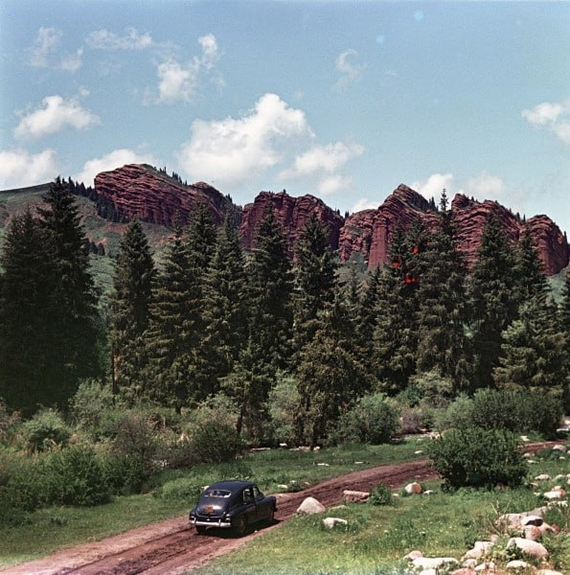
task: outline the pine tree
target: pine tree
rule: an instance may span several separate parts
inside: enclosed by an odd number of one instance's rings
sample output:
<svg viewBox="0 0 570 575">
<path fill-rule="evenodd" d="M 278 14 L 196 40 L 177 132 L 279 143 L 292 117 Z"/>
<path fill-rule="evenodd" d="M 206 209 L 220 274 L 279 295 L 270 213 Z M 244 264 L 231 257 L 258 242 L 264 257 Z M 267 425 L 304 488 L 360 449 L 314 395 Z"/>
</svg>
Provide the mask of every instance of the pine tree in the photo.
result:
<svg viewBox="0 0 570 575">
<path fill-rule="evenodd" d="M 98 356 L 98 296 L 90 270 L 88 253 L 84 248 L 87 241 L 80 219 L 79 211 L 74 198 L 69 192 L 67 183 L 58 178 L 51 185 L 44 199 L 46 207 L 39 210 L 41 215 L 47 238 L 46 247 L 57 268 L 54 303 L 57 307 L 54 319 L 57 336 L 51 341 L 54 354 L 54 361 L 61 367 L 60 402 L 65 403 L 75 392 L 80 378 L 95 376 L 99 373 Z"/>
<path fill-rule="evenodd" d="M 204 309 L 206 325 L 206 339 L 203 346 L 207 353 L 205 360 L 209 363 L 213 381 L 226 376 L 232 371 L 234 364 L 247 344 L 248 330 L 248 304 L 246 290 L 245 263 L 236 228 L 232 224 L 227 216 L 218 234 L 216 248 L 206 279 Z"/>
<path fill-rule="evenodd" d="M 4 398 L 9 409 L 20 410 L 24 416 L 32 415 L 39 405 L 50 406 L 57 405 L 62 399 L 59 375 L 60 369 L 54 369 L 57 363 L 51 348 L 53 339 L 56 335 L 54 328 L 55 311 L 53 294 L 56 281 L 54 262 L 48 257 L 46 231 L 28 210 L 24 215 L 14 219 L 9 226 L 4 242 L 0 262 L 4 272 L 0 277 L 0 397 Z"/>
<path fill-rule="evenodd" d="M 296 332 L 295 336 L 297 347 L 302 347 L 306 342 L 311 340 L 318 326 L 317 315 L 333 303 L 335 295 L 336 275 L 338 267 L 338 261 L 330 248 L 327 228 L 320 222 L 315 214 L 311 214 L 300 236 L 296 246 L 296 259 L 294 268 L 295 288 L 294 296 Z"/>
<path fill-rule="evenodd" d="M 112 352 L 112 370 L 113 390 L 116 394 L 120 390 L 132 400 L 140 394 L 143 369 L 147 366 L 146 348 L 143 336 L 148 328 L 153 284 L 155 277 L 155 269 L 147 237 L 139 221 L 134 219 L 128 226 L 122 237 L 114 265 L 113 292 L 111 298 L 110 323 L 110 336 Z"/>
<path fill-rule="evenodd" d="M 516 318 L 518 304 L 517 299 L 515 269 L 511 247 L 508 242 L 501 221 L 495 215 L 491 215 L 486 224 L 483 233 L 477 261 L 469 278 L 468 287 L 470 306 L 470 326 L 472 333 L 474 388 L 489 387 L 493 385 L 492 372 L 497 365 L 501 349 L 503 331 Z"/>
<path fill-rule="evenodd" d="M 377 310 L 380 304 L 382 278 L 383 270 L 383 266 L 377 265 L 368 275 L 361 299 L 358 307 L 356 311 L 355 326 L 355 340 L 366 358 L 372 357 L 373 353 L 373 337 L 376 329 L 377 321 Z"/>
<path fill-rule="evenodd" d="M 405 236 L 401 227 L 396 228 L 390 248 L 390 263 L 386 265 L 380 279 L 378 305 L 376 311 L 376 323 L 373 338 L 373 355 L 378 379 L 382 390 L 393 394 L 405 388 L 416 369 L 417 330 L 416 323 L 416 314 L 418 307 L 417 292 L 420 282 L 420 256 L 426 236 L 420 226 L 414 225 Z"/>
<path fill-rule="evenodd" d="M 545 297 L 548 290 L 547 281 L 543 269 L 543 265 L 537 248 L 533 238 L 527 230 L 522 236 L 515 253 L 515 276 L 517 283 L 517 295 L 519 305 L 534 297 Z"/>
<path fill-rule="evenodd" d="M 447 209 L 447 195 L 443 191 L 439 215 L 439 228 L 429 236 L 423 254 L 421 280 L 417 293 L 418 306 L 417 319 L 417 368 L 420 373 L 434 371 L 444 378 L 451 378 L 457 391 L 467 386 L 466 345 L 465 329 L 467 319 L 465 297 L 465 285 L 466 271 L 462 255 L 459 251 L 451 214 Z"/>
<path fill-rule="evenodd" d="M 504 331 L 498 366 L 494 368 L 493 375 L 497 387 L 517 391 L 539 391 L 561 399 L 564 391 L 566 346 L 564 337 L 553 319 L 555 315 L 553 305 L 543 297 L 539 295 L 530 299 L 521 306 L 520 317 L 512 322 Z"/>
<path fill-rule="evenodd" d="M 164 265 L 155 282 L 150 310 L 149 326 L 145 336 L 148 353 L 148 364 L 144 381 L 145 395 L 163 405 L 167 405 L 180 412 L 182 407 L 187 404 L 191 388 L 191 373 L 198 319 L 196 310 L 192 304 L 197 282 L 194 273 L 194 269 L 190 264 L 190 250 L 181 230 L 177 228 L 174 236 L 167 248 Z"/>
<path fill-rule="evenodd" d="M 564 282 L 563 295 L 558 316 L 559 316 L 559 330 L 562 334 L 564 338 L 565 351 L 566 350 L 570 349 L 570 269 L 567 268 Z M 563 396 L 566 413 L 570 413 L 570 354 L 566 353 L 565 358 L 565 367 L 564 390 Z"/>
<path fill-rule="evenodd" d="M 250 338 L 253 343 L 252 347 L 256 353 L 262 354 L 262 361 L 268 364 L 275 371 L 280 368 L 285 368 L 290 358 L 291 348 L 292 309 L 291 304 L 292 285 L 290 264 L 281 226 L 276 219 L 271 206 L 269 204 L 256 235 L 254 248 L 247 266 L 247 272 L 249 280 L 250 304 Z"/>
</svg>

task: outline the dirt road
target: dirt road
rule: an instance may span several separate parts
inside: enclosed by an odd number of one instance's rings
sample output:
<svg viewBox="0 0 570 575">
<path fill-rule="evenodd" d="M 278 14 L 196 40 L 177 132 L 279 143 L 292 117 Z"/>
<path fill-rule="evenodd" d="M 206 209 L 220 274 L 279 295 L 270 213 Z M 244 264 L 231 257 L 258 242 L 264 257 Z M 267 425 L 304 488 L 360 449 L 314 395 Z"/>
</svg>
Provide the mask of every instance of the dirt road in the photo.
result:
<svg viewBox="0 0 570 575">
<path fill-rule="evenodd" d="M 242 538 L 234 538 L 225 530 L 211 530 L 200 537 L 189 524 L 186 516 L 160 522 L 97 542 L 62 550 L 52 555 L 39 560 L 0 570 L 0 575 L 132 575 L 136 574 L 155 575 L 177 575 L 200 567 L 213 558 L 243 546 L 253 538 L 270 529 L 278 528 L 279 524 L 292 516 L 304 498 L 312 495 L 327 507 L 341 501 L 343 489 L 369 490 L 380 482 L 392 488 L 398 487 L 413 478 L 421 480 L 435 477 L 435 473 L 430 469 L 427 459 L 395 465 L 389 465 L 358 471 L 332 479 L 296 493 L 278 495 L 278 508 L 275 524 L 249 534 Z"/>
</svg>

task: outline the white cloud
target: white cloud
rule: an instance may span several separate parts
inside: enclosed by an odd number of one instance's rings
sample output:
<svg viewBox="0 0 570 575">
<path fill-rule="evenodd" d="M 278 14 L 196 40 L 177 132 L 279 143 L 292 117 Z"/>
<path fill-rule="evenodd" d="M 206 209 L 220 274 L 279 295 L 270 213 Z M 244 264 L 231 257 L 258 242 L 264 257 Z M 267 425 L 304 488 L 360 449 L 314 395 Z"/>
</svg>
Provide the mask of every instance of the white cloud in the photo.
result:
<svg viewBox="0 0 570 575">
<path fill-rule="evenodd" d="M 7 189 L 16 188 L 40 184 L 52 180 L 57 176 L 59 171 L 57 166 L 55 150 L 47 149 L 37 154 L 31 154 L 22 149 L 17 149 L 13 150 L 0 150 L 0 189 Z"/>
<path fill-rule="evenodd" d="M 319 195 L 330 195 L 351 187 L 351 179 L 347 176 L 342 174 L 343 169 L 349 160 L 360 155 L 364 152 L 364 148 L 358 144 L 347 145 L 341 141 L 323 146 L 314 146 L 305 152 L 297 156 L 294 161 L 293 167 L 281 172 L 280 177 L 286 180 L 292 180 L 304 178 L 308 176 L 317 176 L 316 185 Z"/>
<path fill-rule="evenodd" d="M 86 38 L 87 45 L 93 49 L 105 50 L 109 51 L 118 50 L 144 50 L 156 45 L 150 34 L 146 33 L 140 34 L 135 27 L 129 27 L 125 29 L 125 34 L 121 36 L 107 30 L 103 29 L 91 32 Z"/>
<path fill-rule="evenodd" d="M 27 51 L 29 59 L 29 63 L 32 67 L 56 69 L 74 73 L 81 68 L 82 64 L 83 47 L 78 48 L 75 53 L 58 56 L 63 35 L 63 33 L 60 29 L 52 27 L 40 27 L 37 33 L 33 45 Z"/>
<path fill-rule="evenodd" d="M 215 35 L 209 34 L 198 39 L 202 52 L 200 56 L 195 56 L 188 62 L 184 64 L 171 57 L 157 65 L 157 74 L 159 79 L 158 88 L 158 103 L 170 103 L 178 101 L 192 102 L 203 74 L 208 74 L 211 80 L 220 88 L 224 86 L 223 76 L 215 71 L 215 65 L 220 56 Z"/>
<path fill-rule="evenodd" d="M 14 131 L 14 136 L 19 139 L 32 138 L 38 138 L 50 134 L 56 133 L 68 127 L 72 127 L 76 129 L 85 129 L 100 122 L 99 118 L 88 110 L 82 107 L 78 101 L 74 98 L 67 100 L 58 95 L 51 95 L 42 100 L 43 107 L 24 115 Z M 86 94 L 82 90 L 81 95 Z"/>
<path fill-rule="evenodd" d="M 452 173 L 448 172 L 449 173 L 435 173 L 429 176 L 427 180 L 419 180 L 412 183 L 410 187 L 420 193 L 427 199 L 435 198 L 437 200 L 441 195 L 442 190 L 446 189 L 449 195 L 454 186 L 454 177 Z"/>
<path fill-rule="evenodd" d="M 336 61 L 336 69 L 342 74 L 336 84 L 336 89 L 344 89 L 352 82 L 358 79 L 362 74 L 366 65 L 354 63 L 351 61 L 359 55 L 354 49 L 349 49 L 339 54 Z"/>
<path fill-rule="evenodd" d="M 504 180 L 498 176 L 490 174 L 486 171 L 484 171 L 474 177 L 468 180 L 465 186 L 465 193 L 480 200 L 490 199 L 493 200 L 498 200 L 502 198 L 506 192 Z"/>
<path fill-rule="evenodd" d="M 74 181 L 82 182 L 87 186 L 93 186 L 95 176 L 101 172 L 115 169 L 123 166 L 127 164 L 138 164 L 147 163 L 153 165 L 157 165 L 158 163 L 151 154 L 140 154 L 130 149 L 117 149 L 100 158 L 95 158 L 90 160 L 85 163 L 81 172 L 73 176 Z"/>
<path fill-rule="evenodd" d="M 368 198 L 361 198 L 355 202 L 350 211 L 352 213 L 356 213 L 364 210 L 373 209 L 377 209 L 381 202 L 369 200 Z"/>
<path fill-rule="evenodd" d="M 268 169 L 283 161 L 285 153 L 283 148 L 289 144 L 298 144 L 301 138 L 313 135 L 302 110 L 291 108 L 275 94 L 265 94 L 256 102 L 255 107 L 240 119 L 228 118 L 224 120 L 207 122 L 202 120 L 195 120 L 191 127 L 191 138 L 181 149 L 178 157 L 181 168 L 192 179 L 215 180 L 217 185 L 235 187 L 251 181 L 253 177 L 261 175 Z"/>
<path fill-rule="evenodd" d="M 534 126 L 550 129 L 565 145 L 570 145 L 570 108 L 570 100 L 563 103 L 556 103 L 544 102 L 536 106 L 532 109 L 526 109 L 522 111 L 521 116 Z"/>
</svg>

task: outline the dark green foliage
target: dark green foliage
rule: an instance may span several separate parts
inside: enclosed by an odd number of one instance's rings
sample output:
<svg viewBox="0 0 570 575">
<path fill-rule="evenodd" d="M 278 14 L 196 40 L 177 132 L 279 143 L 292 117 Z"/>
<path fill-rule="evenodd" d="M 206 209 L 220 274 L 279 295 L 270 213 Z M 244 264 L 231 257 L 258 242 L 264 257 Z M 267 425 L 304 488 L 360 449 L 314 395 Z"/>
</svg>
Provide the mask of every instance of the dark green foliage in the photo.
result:
<svg viewBox="0 0 570 575">
<path fill-rule="evenodd" d="M 439 373 L 441 377 L 451 379 L 455 391 L 467 386 L 466 343 L 465 328 L 467 319 L 465 291 L 466 271 L 462 255 L 459 251 L 454 227 L 451 218 L 451 212 L 447 210 L 447 199 L 444 189 L 439 217 L 439 228 L 427 237 L 424 248 L 419 254 L 421 258 L 421 274 L 420 283 L 417 293 L 418 306 L 417 317 L 417 369 L 424 372 L 433 371 Z"/>
<path fill-rule="evenodd" d="M 513 251 L 507 240 L 502 224 L 498 217 L 491 215 L 485 226 L 478 259 L 469 279 L 470 319 L 472 334 L 473 364 L 473 388 L 491 387 L 493 383 L 492 378 L 493 369 L 497 366 L 501 348 L 503 330 L 516 318 L 518 302 Z"/>
<path fill-rule="evenodd" d="M 232 460 L 236 457 L 243 447 L 239 437 L 234 426 L 227 422 L 211 421 L 207 421 L 198 429 L 194 432 L 190 441 L 190 448 L 193 458 L 196 463 L 215 463 Z"/>
<path fill-rule="evenodd" d="M 473 400 L 464 395 L 460 395 L 442 412 L 438 416 L 436 422 L 436 427 L 440 432 L 450 428 L 461 429 L 473 426 L 472 416 L 473 408 Z"/>
<path fill-rule="evenodd" d="M 59 361 L 51 344 L 58 339 L 53 321 L 55 313 L 54 293 L 55 289 L 55 264 L 47 249 L 47 232 L 29 211 L 13 220 L 6 235 L 0 260 L 4 272 L 1 276 L 0 290 L 0 397 L 4 398 L 9 408 L 19 410 L 25 415 L 30 415 L 37 409 L 38 404 L 53 405 L 61 398 L 58 374 L 60 370 Z"/>
<path fill-rule="evenodd" d="M 394 504 L 394 500 L 390 488 L 385 485 L 379 482 L 370 492 L 370 496 L 368 500 L 369 503 L 376 506 L 386 506 Z"/>
<path fill-rule="evenodd" d="M 544 298 L 547 291 L 547 283 L 539 253 L 533 238 L 527 230 L 522 236 L 517 247 L 515 258 L 515 274 L 517 285 L 518 299 L 520 305 L 531 298 Z"/>
<path fill-rule="evenodd" d="M 102 504 L 110 501 L 110 487 L 104 472 L 104 466 L 101 460 L 92 447 L 77 445 L 52 454 L 48 464 L 46 482 L 49 495 L 48 504 L 83 506 L 92 506 Z"/>
<path fill-rule="evenodd" d="M 110 314 L 110 336 L 112 351 L 112 370 L 113 390 L 116 394 L 123 387 L 124 394 L 134 400 L 140 393 L 141 374 L 147 363 L 143 335 L 148 328 L 153 284 L 155 275 L 155 269 L 147 238 L 139 221 L 135 220 L 130 223 L 121 240 L 114 267 L 113 289 Z"/>
<path fill-rule="evenodd" d="M 22 435 L 27 447 L 30 452 L 40 452 L 47 451 L 56 447 L 64 447 L 68 442 L 71 435 L 71 430 L 58 412 L 52 409 L 43 409 L 35 414 L 32 418 L 22 424 Z"/>
<path fill-rule="evenodd" d="M 86 380 L 80 384 L 78 389 L 70 404 L 69 414 L 73 422 L 81 429 L 88 432 L 94 439 L 98 439 L 103 436 L 109 427 L 115 410 L 114 405 L 114 397 L 109 386 L 95 380 Z"/>
<path fill-rule="evenodd" d="M 389 443 L 400 431 L 399 418 L 399 411 L 394 401 L 387 398 L 384 394 L 378 393 L 364 396 L 357 401 L 352 408 L 342 414 L 339 420 L 334 436 L 335 440 L 342 442 L 356 442 L 375 444 Z"/>
<path fill-rule="evenodd" d="M 566 350 L 570 349 L 570 267 L 566 271 L 563 292 L 563 298 L 560 307 L 559 329 L 564 338 L 564 344 Z M 563 393 L 563 400 L 566 413 L 570 413 L 570 354 L 566 353 L 564 365 L 565 371 L 565 377 Z"/>
<path fill-rule="evenodd" d="M 548 438 L 555 437 L 556 431 L 563 414 L 562 405 L 560 398 L 539 391 L 517 392 L 502 390 L 480 390 L 474 395 L 471 416 L 473 425 L 487 429 L 502 429 L 520 433 L 536 432 Z"/>
<path fill-rule="evenodd" d="M 512 433 L 502 430 L 487 430 L 479 428 L 469 428 L 461 430 L 450 430 L 443 436 L 432 441 L 428 446 L 428 452 L 433 464 L 434 469 L 440 474 L 444 481 L 444 486 L 450 489 L 457 489 L 463 487 L 477 487 L 492 488 L 498 485 L 504 485 L 513 487 L 521 484 L 526 472 L 526 466 L 518 447 L 518 438 Z"/>
</svg>

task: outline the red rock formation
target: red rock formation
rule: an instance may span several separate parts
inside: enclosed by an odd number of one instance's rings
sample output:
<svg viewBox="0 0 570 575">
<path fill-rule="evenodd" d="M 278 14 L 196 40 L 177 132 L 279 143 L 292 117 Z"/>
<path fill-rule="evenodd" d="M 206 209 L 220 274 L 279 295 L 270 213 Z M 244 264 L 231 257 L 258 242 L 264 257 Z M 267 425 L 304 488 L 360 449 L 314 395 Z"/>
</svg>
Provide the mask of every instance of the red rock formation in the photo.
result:
<svg viewBox="0 0 570 575">
<path fill-rule="evenodd" d="M 279 193 L 262 192 L 257 196 L 252 204 L 247 204 L 243 209 L 241 226 L 239 232 L 242 243 L 245 249 L 252 249 L 255 245 L 255 235 L 260 224 L 263 219 L 267 205 L 271 204 L 277 220 L 283 227 L 285 238 L 290 252 L 292 255 L 294 246 L 310 215 L 316 214 L 320 221 L 329 227 L 329 241 L 333 250 L 338 249 L 339 239 L 339 233 L 344 220 L 340 215 L 327 206 L 319 199 L 310 195 L 294 198 L 284 191 Z"/>
<path fill-rule="evenodd" d="M 543 265 L 543 271 L 548 276 L 556 274 L 568 264 L 570 257 L 570 249 L 566 237 L 557 225 L 545 215 L 538 215 L 529 219 L 526 223 L 525 229 L 529 231 L 536 243 Z"/>
<path fill-rule="evenodd" d="M 98 205 L 103 216 L 116 221 L 123 221 L 137 218 L 142 221 L 168 226 L 172 226 L 178 219 L 181 224 L 185 224 L 198 203 L 205 203 L 217 224 L 221 223 L 227 210 L 237 211 L 236 207 L 218 191 L 203 182 L 187 186 L 148 165 L 130 164 L 114 170 L 100 173 L 95 177 L 95 190 Z"/>
</svg>

